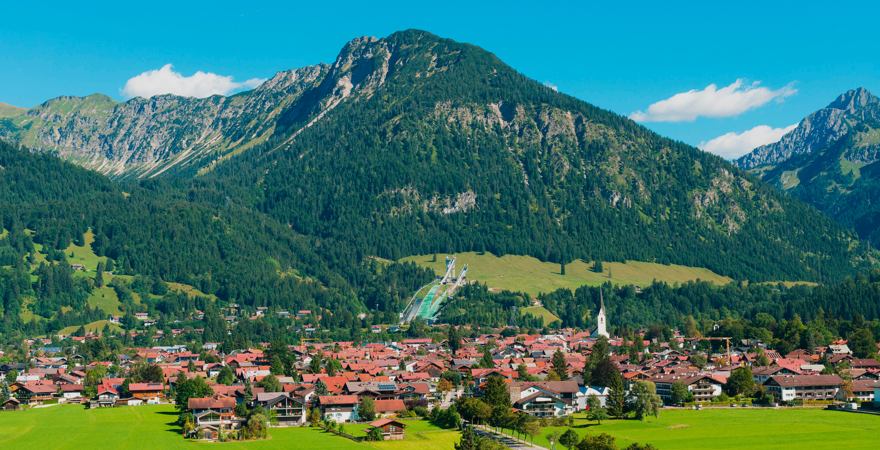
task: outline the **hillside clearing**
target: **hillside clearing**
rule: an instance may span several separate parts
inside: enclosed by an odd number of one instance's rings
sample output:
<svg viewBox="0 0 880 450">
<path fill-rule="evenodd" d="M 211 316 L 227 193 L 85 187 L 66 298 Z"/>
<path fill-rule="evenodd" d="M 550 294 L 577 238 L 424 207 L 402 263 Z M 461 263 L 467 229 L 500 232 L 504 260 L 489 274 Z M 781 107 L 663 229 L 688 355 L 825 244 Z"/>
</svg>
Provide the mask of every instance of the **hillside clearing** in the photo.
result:
<svg viewBox="0 0 880 450">
<path fill-rule="evenodd" d="M 707 269 L 677 265 L 666 265 L 639 261 L 613 262 L 603 262 L 603 273 L 592 272 L 593 264 L 577 260 L 566 265 L 566 275 L 560 275 L 560 265 L 556 263 L 544 262 L 530 256 L 508 255 L 498 257 L 490 253 L 465 252 L 456 254 L 458 267 L 468 264 L 468 279 L 484 283 L 493 289 L 524 292 L 533 296 L 563 288 L 574 289 L 584 285 L 598 286 L 609 281 L 616 285 L 625 285 L 648 286 L 654 281 L 662 281 L 672 284 L 701 280 L 721 285 L 733 281 L 728 277 L 719 275 Z M 438 254 L 437 261 L 433 261 L 433 254 L 404 257 L 400 261 L 411 261 L 422 266 L 430 268 L 440 276 L 445 272 L 444 258 L 442 254 Z"/>
</svg>

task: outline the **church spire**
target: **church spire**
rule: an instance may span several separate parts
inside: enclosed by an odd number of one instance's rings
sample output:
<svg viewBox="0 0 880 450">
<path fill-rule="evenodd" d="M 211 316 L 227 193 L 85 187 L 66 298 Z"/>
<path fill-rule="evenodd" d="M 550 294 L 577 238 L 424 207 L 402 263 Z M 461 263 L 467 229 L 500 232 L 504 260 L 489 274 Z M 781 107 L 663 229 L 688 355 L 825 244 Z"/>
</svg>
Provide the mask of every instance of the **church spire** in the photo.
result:
<svg viewBox="0 0 880 450">
<path fill-rule="evenodd" d="M 597 327 L 595 332 L 595 336 L 603 336 L 607 338 L 611 336 L 610 335 L 607 330 L 607 323 L 606 312 L 604 302 L 603 290 L 600 285 L 600 307 L 599 312 L 597 316 Z"/>
</svg>

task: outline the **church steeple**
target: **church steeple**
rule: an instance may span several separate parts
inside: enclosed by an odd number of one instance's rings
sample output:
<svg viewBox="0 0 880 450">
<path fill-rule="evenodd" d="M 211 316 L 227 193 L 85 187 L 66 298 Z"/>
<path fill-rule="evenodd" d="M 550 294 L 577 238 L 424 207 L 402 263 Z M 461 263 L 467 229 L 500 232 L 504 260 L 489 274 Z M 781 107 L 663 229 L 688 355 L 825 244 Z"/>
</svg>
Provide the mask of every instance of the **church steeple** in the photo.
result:
<svg viewBox="0 0 880 450">
<path fill-rule="evenodd" d="M 596 330 L 594 334 L 597 336 L 603 336 L 609 338 L 610 336 L 607 330 L 606 316 L 606 312 L 604 303 L 603 292 L 602 288 L 600 286 L 600 307 L 599 312 L 597 316 L 597 326 Z"/>
</svg>

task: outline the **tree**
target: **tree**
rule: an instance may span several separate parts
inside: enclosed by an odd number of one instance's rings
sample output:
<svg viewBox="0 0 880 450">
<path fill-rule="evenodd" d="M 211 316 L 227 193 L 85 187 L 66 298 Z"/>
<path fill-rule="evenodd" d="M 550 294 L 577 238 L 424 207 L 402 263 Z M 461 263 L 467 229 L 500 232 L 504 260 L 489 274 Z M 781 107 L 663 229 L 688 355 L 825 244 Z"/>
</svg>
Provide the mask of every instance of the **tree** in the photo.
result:
<svg viewBox="0 0 880 450">
<path fill-rule="evenodd" d="M 467 426 L 463 431 L 460 441 L 454 446 L 455 450 L 480 450 L 479 442 L 480 440 L 476 434 L 471 426 Z"/>
<path fill-rule="evenodd" d="M 579 450 L 617 450 L 614 437 L 606 433 L 601 433 L 597 435 L 587 435 L 578 443 L 576 448 Z"/>
<path fill-rule="evenodd" d="M 566 264 L 565 262 L 561 262 L 560 265 L 560 274 L 564 276 L 565 274 L 566 276 Z"/>
<path fill-rule="evenodd" d="M 103 261 L 99 261 L 97 265 L 96 271 L 95 284 L 98 288 L 104 286 L 104 276 L 103 276 L 105 269 L 105 265 Z"/>
<path fill-rule="evenodd" d="M 197 376 L 193 378 L 178 382 L 175 388 L 175 401 L 176 407 L 180 410 L 186 410 L 188 406 L 188 400 L 191 398 L 198 398 L 207 397 L 213 394 L 213 391 L 203 378 Z"/>
<path fill-rule="evenodd" d="M 492 407 L 481 399 L 469 397 L 467 398 L 463 398 L 456 403 L 457 409 L 463 418 L 473 423 L 480 424 L 484 424 L 492 417 Z"/>
<path fill-rule="evenodd" d="M 322 419 L 320 411 L 317 407 L 313 407 L 308 414 L 308 420 L 311 426 L 315 427 L 319 425 Z"/>
<path fill-rule="evenodd" d="M 461 347 L 461 336 L 457 327 L 451 324 L 448 329 L 447 340 L 447 344 L 449 348 L 451 354 L 454 355 Z"/>
<path fill-rule="evenodd" d="M 587 419 L 596 421 L 600 426 L 602 420 L 608 419 L 608 414 L 606 408 L 601 405 L 601 401 L 595 394 L 591 394 L 588 398 L 588 403 Z"/>
<path fill-rule="evenodd" d="M 559 443 L 569 449 L 574 448 L 580 440 L 580 436 L 573 430 L 569 428 L 561 435 L 559 439 Z"/>
<path fill-rule="evenodd" d="M 373 421 L 376 417 L 376 410 L 375 401 L 371 397 L 365 396 L 361 401 L 360 405 L 358 409 L 358 413 L 359 417 L 366 421 Z"/>
<path fill-rule="evenodd" d="M 8 371 L 5 375 L 5 380 L 8 384 L 12 384 L 15 383 L 17 378 L 19 374 L 17 370 L 13 369 Z"/>
<path fill-rule="evenodd" d="M 632 386 L 630 392 L 632 399 L 632 408 L 638 420 L 643 420 L 650 415 L 657 417 L 659 414 L 659 410 L 662 404 L 660 397 L 656 395 L 656 389 L 653 383 L 646 381 L 637 381 Z"/>
<path fill-rule="evenodd" d="M 557 349 L 553 354 L 551 362 L 552 366 L 552 370 L 556 373 L 560 380 L 564 380 L 568 379 L 568 374 L 567 363 L 564 355 L 560 349 Z"/>
<path fill-rule="evenodd" d="M 309 363 L 309 368 L 311 373 L 316 374 L 320 373 L 323 365 L 321 355 L 317 354 L 312 357 Z"/>
<path fill-rule="evenodd" d="M 265 392 L 282 392 L 283 389 L 279 380 L 274 375 L 270 374 L 265 377 L 257 383 L 257 386 L 264 388 Z"/>
<path fill-rule="evenodd" d="M 671 387 L 671 391 L 670 400 L 672 404 L 677 405 L 681 405 L 688 402 L 693 401 L 693 394 L 683 382 L 679 381 L 675 381 Z"/>
<path fill-rule="evenodd" d="M 279 355 L 273 356 L 271 361 L 270 370 L 271 374 L 276 375 L 284 375 L 286 370 L 283 362 Z"/>
<path fill-rule="evenodd" d="M 490 346 L 486 346 L 479 364 L 479 368 L 494 368 L 495 364 L 492 355 Z"/>
<path fill-rule="evenodd" d="M 622 374 L 621 376 L 619 372 L 614 376 L 613 375 L 611 382 L 608 386 L 610 390 L 606 405 L 611 416 L 619 419 L 624 417 L 625 411 L 625 393 Z"/>
<path fill-rule="evenodd" d="M 232 385 L 235 381 L 235 376 L 232 370 L 229 366 L 223 366 L 219 372 L 217 376 L 217 383 L 225 385 Z"/>
<path fill-rule="evenodd" d="M 511 405 L 510 400 L 510 396 L 508 388 L 504 378 L 498 375 L 492 374 L 489 377 L 486 383 L 486 387 L 482 397 L 485 402 L 492 407 L 503 407 L 509 409 Z"/>
<path fill-rule="evenodd" d="M 849 337 L 848 344 L 853 353 L 853 356 L 860 358 L 868 358 L 877 353 L 877 344 L 871 330 L 867 328 L 861 328 L 853 332 Z"/>
<path fill-rule="evenodd" d="M 602 261 L 598 260 L 597 260 L 593 263 L 592 270 L 593 272 L 598 273 L 602 273 L 603 271 L 603 266 Z"/>
<path fill-rule="evenodd" d="M 342 370 L 342 365 L 336 358 L 330 358 L 325 361 L 325 365 L 326 373 L 330 376 L 335 376 L 338 371 Z"/>
<path fill-rule="evenodd" d="M 437 390 L 442 393 L 446 393 L 453 390 L 455 388 L 454 387 L 451 382 L 447 379 L 442 379 L 438 382 L 437 386 Z"/>
<path fill-rule="evenodd" d="M 241 430 L 242 439 L 265 439 L 268 435 L 268 427 L 269 423 L 267 416 L 261 413 L 253 412 L 255 413 L 250 414 Z"/>
<path fill-rule="evenodd" d="M 540 422 L 533 417 L 526 414 L 520 414 L 524 419 L 524 421 L 519 428 L 523 433 L 529 437 L 529 440 L 533 440 L 536 435 L 541 432 L 541 427 Z"/>
<path fill-rule="evenodd" d="M 755 390 L 755 384 L 751 368 L 746 366 L 734 369 L 731 373 L 725 385 L 725 389 L 729 395 L 734 396 L 742 394 L 745 395 L 752 395 Z"/>
</svg>

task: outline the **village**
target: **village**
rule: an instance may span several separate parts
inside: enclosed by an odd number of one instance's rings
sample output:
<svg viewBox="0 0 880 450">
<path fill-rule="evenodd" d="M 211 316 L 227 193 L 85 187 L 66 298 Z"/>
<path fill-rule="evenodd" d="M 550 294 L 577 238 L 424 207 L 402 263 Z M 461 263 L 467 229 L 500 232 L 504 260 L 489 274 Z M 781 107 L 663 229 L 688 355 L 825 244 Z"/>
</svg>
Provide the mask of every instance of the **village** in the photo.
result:
<svg viewBox="0 0 880 450">
<path fill-rule="evenodd" d="M 29 358 L 17 361 L 1 353 L 0 414 L 15 414 L 19 410 L 65 404 L 83 405 L 82 415 L 99 408 L 133 408 L 147 404 L 174 404 L 180 412 L 180 434 L 189 439 L 218 440 L 265 437 L 267 427 L 321 426 L 347 437 L 340 424 L 368 423 L 365 439 L 396 440 L 405 438 L 408 418 L 422 417 L 457 429 L 467 424 L 510 430 L 495 436 L 514 435 L 527 440 L 544 427 L 580 413 L 597 420 L 617 417 L 657 415 L 660 408 L 762 408 L 811 407 L 867 412 L 880 408 L 880 361 L 856 358 L 842 339 L 828 346 L 794 350 L 783 356 L 755 340 L 686 337 L 676 331 L 668 342 L 655 338 L 629 341 L 608 335 L 604 303 L 593 331 L 562 329 L 550 334 L 522 334 L 507 328 L 491 334 L 468 335 L 463 329 L 445 326 L 446 333 L 429 338 L 403 338 L 395 341 L 359 343 L 302 341 L 295 345 L 264 344 L 223 353 L 218 343 L 204 343 L 197 352 L 184 345 L 127 348 L 111 360 L 87 361 L 77 353 L 77 347 L 102 338 L 96 334 L 26 340 Z"/>
</svg>

